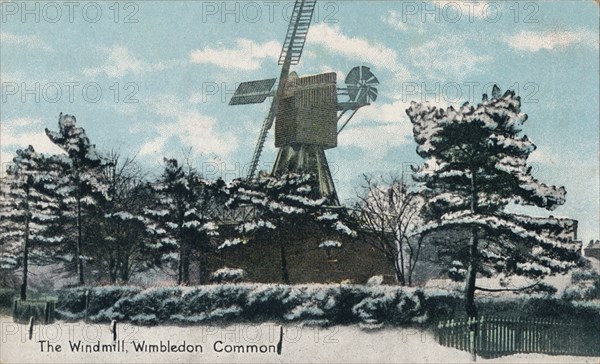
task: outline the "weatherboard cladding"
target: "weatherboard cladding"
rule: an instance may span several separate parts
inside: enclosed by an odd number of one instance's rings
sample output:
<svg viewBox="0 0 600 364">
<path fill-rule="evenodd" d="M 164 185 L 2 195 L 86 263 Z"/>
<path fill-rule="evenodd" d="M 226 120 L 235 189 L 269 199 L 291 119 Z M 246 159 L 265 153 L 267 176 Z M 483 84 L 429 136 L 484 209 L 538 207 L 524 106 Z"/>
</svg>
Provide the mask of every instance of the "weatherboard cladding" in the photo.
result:
<svg viewBox="0 0 600 364">
<path fill-rule="evenodd" d="M 308 76 L 293 80 L 286 87 L 285 97 L 280 100 L 275 131 L 275 147 L 304 144 L 321 146 L 325 148 L 332 148 L 337 146 L 337 100 L 336 73 L 326 73 L 313 76 Z"/>
</svg>

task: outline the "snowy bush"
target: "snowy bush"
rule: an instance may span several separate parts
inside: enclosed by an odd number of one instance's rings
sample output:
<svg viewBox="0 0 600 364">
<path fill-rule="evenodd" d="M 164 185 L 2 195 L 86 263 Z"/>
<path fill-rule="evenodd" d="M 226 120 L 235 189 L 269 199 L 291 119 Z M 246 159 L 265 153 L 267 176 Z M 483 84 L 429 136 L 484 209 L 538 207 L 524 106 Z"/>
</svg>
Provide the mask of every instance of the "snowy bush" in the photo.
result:
<svg viewBox="0 0 600 364">
<path fill-rule="evenodd" d="M 573 272 L 571 279 L 571 285 L 566 288 L 563 294 L 563 298 L 569 300 L 587 300 L 600 299 L 600 276 L 597 272 L 590 270 L 578 270 Z"/>
<path fill-rule="evenodd" d="M 322 326 L 328 324 L 330 321 L 328 317 L 331 310 L 335 307 L 336 303 L 335 297 L 339 295 L 339 286 L 317 285 L 311 286 L 303 286 L 291 287 L 290 293 L 284 302 L 288 303 L 290 308 L 284 316 L 284 320 L 301 322 L 305 324 Z"/>
<path fill-rule="evenodd" d="M 365 284 L 368 286 L 379 286 L 383 284 L 384 278 L 382 275 L 377 275 L 368 279 L 367 283 Z"/>
<path fill-rule="evenodd" d="M 90 290 L 89 297 L 89 302 L 88 315 L 94 315 L 106 307 L 109 307 L 115 304 L 119 299 L 137 294 L 142 290 L 136 287 L 118 286 L 108 286 L 106 287 L 96 287 Z"/>
<path fill-rule="evenodd" d="M 464 311 L 464 302 L 462 293 L 440 289 L 429 289 L 424 291 L 426 312 L 428 316 L 427 319 L 434 323 L 442 320 L 447 320 L 455 317 Z"/>
<path fill-rule="evenodd" d="M 56 305 L 57 312 L 64 311 L 68 312 L 72 314 L 79 313 L 83 313 L 85 310 L 85 306 L 86 302 L 85 293 L 91 288 L 85 287 L 78 287 L 76 288 L 71 288 L 63 289 L 58 291 L 58 295 L 57 306 Z"/>
<path fill-rule="evenodd" d="M 189 323 L 207 321 L 230 321 L 242 314 L 247 301 L 248 286 L 243 285 L 225 284 L 227 285 L 199 286 L 184 294 L 181 299 L 181 309 L 179 313 L 183 313 L 184 319 L 174 314 L 172 318 L 177 322 L 185 322 Z M 184 317 L 191 317 L 190 321 Z"/>
<path fill-rule="evenodd" d="M 165 305 L 165 303 L 169 302 L 181 296 L 181 289 L 178 287 L 166 287 L 162 288 L 156 288 L 144 291 L 132 297 L 128 297 L 120 300 L 115 304 L 115 310 L 123 314 L 126 318 L 141 314 L 151 315 L 153 314 L 162 320 L 168 319 L 171 315 L 177 313 L 176 311 L 170 312 L 167 310 L 170 309 L 178 310 L 179 306 L 170 304 Z"/>
<path fill-rule="evenodd" d="M 124 315 L 120 313 L 115 311 L 113 307 L 109 307 L 108 309 L 104 309 L 99 312 L 95 315 L 89 317 L 89 319 L 93 322 L 109 322 L 113 320 L 121 321 L 125 319 Z"/>
<path fill-rule="evenodd" d="M 288 298 L 290 291 L 289 286 L 271 284 L 263 285 L 258 285 L 253 289 L 250 290 L 247 297 L 247 302 L 245 314 L 248 319 L 254 321 L 269 320 L 278 317 L 283 317 L 290 308 L 294 306 L 294 303 L 290 304 L 290 300 Z"/>
<path fill-rule="evenodd" d="M 284 316 L 285 320 L 292 321 L 300 321 L 307 324 L 311 325 L 320 326 L 326 325 L 329 321 L 324 318 L 325 312 L 314 302 L 307 302 L 303 304 L 298 306 L 297 306 L 289 313 Z"/>
<path fill-rule="evenodd" d="M 424 296 L 421 291 L 411 292 L 405 292 L 399 289 L 381 286 L 382 287 L 373 287 L 368 291 L 369 295 L 352 308 L 352 312 L 358 316 L 362 322 L 371 325 L 383 323 L 390 323 L 396 325 L 406 324 L 415 321 L 421 321 L 416 319 L 423 315 L 424 304 L 423 306 Z"/>
<path fill-rule="evenodd" d="M 225 267 L 216 271 L 211 274 L 211 280 L 216 283 L 236 283 L 241 281 L 245 278 L 246 274 L 243 269 L 234 269 Z"/>
</svg>

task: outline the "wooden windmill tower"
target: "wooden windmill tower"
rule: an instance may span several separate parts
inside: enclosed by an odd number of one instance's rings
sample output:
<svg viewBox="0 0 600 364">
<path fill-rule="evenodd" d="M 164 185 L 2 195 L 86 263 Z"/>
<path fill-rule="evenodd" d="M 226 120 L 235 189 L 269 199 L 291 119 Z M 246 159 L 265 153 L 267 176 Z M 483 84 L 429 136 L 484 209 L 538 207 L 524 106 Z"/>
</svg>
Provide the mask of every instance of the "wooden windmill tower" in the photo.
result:
<svg viewBox="0 0 600 364">
<path fill-rule="evenodd" d="M 270 79 L 247 82 L 240 84 L 231 100 L 229 105 L 240 105 L 262 103 L 268 97 L 272 97 L 272 103 L 262 126 L 247 176 L 254 179 L 267 134 L 275 122 L 275 146 L 279 149 L 272 175 L 279 175 L 290 172 L 303 173 L 313 173 L 318 179 L 321 196 L 328 197 L 335 203 L 339 203 L 325 153 L 325 149 L 337 147 L 337 136 L 361 107 L 366 106 L 377 99 L 378 93 L 376 87 L 380 83 L 367 66 L 354 67 L 346 77 L 344 88 L 337 88 L 336 72 L 300 77 L 294 72 L 290 73 L 291 66 L 299 64 L 317 0 L 296 0 L 287 33 L 279 59 L 279 63 L 282 67 L 277 88 L 272 91 L 277 79 Z M 339 96 L 347 99 L 343 102 L 338 101 Z"/>
</svg>

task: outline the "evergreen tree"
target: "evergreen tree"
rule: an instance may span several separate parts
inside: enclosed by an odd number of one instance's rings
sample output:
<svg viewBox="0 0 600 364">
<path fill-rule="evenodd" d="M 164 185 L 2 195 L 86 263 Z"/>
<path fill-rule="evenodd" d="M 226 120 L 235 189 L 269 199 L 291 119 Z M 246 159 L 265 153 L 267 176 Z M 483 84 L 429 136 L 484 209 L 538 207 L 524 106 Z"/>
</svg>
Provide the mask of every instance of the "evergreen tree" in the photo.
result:
<svg viewBox="0 0 600 364">
<path fill-rule="evenodd" d="M 70 213 L 66 215 L 75 223 L 75 252 L 74 256 L 79 285 L 85 284 L 84 273 L 84 260 L 90 258 L 85 256 L 84 239 L 84 227 L 86 214 L 90 213 L 100 200 L 105 199 L 106 187 L 102 182 L 102 172 L 104 168 L 104 164 L 94 145 L 90 141 L 83 128 L 77 126 L 75 117 L 70 115 L 64 115 L 60 113 L 58 124 L 58 132 L 51 131 L 46 129 L 46 133 L 50 140 L 66 152 L 66 157 L 62 158 L 61 191 L 64 197 L 61 202 Z"/>
<path fill-rule="evenodd" d="M 20 300 L 25 300 L 27 295 L 29 264 L 45 264 L 48 260 L 44 258 L 49 256 L 56 245 L 63 240 L 58 234 L 56 225 L 60 218 L 59 205 L 57 201 L 56 186 L 52 181 L 51 161 L 46 157 L 35 152 L 34 147 L 30 146 L 26 149 L 16 151 L 17 156 L 13 160 L 14 164 L 7 169 L 7 173 L 0 186 L 0 265 L 2 270 L 22 268 L 22 282 L 20 292 Z"/>
<path fill-rule="evenodd" d="M 537 278 L 548 274 L 567 271 L 581 263 L 580 243 L 558 239 L 551 234 L 543 234 L 541 229 L 532 228 L 536 223 L 536 219 L 526 219 L 507 212 L 506 207 L 512 203 L 535 206 L 552 210 L 564 203 L 566 191 L 563 187 L 548 186 L 533 178 L 527 159 L 536 147 L 526 135 L 521 135 L 521 128 L 528 117 L 521 112 L 521 101 L 512 90 L 502 94 L 495 86 L 491 100 L 484 94 L 482 103 L 475 106 L 466 103 L 456 111 L 452 106 L 444 110 L 413 102 L 407 112 L 413 125 L 418 155 L 426 160 L 415 176 L 416 181 L 420 182 L 427 197 L 426 210 L 429 223 L 419 232 L 427 233 L 442 229 L 462 229 L 469 237 L 466 244 L 455 246 L 450 252 L 453 256 L 454 272 L 466 279 L 465 290 L 466 312 L 470 318 L 477 315 L 474 298 L 477 274 L 490 275 L 494 273 L 514 274 Z"/>
<path fill-rule="evenodd" d="M 218 249 L 234 247 L 258 236 L 266 234 L 279 246 L 282 281 L 287 284 L 290 280 L 287 260 L 286 243 L 297 238 L 295 234 L 299 226 L 315 225 L 329 232 L 335 232 L 345 235 L 355 236 L 356 232 L 347 226 L 348 219 L 344 209 L 328 207 L 334 205 L 326 198 L 320 196 L 315 177 L 309 174 L 286 174 L 279 177 L 263 176 L 251 181 L 243 180 L 235 180 L 228 186 L 230 198 L 226 205 L 233 209 L 251 205 L 255 210 L 254 218 L 249 221 L 244 221 L 238 228 L 239 238 L 225 241 Z"/>
<path fill-rule="evenodd" d="M 148 225 L 148 230 L 155 238 L 154 248 L 163 254 L 165 258 L 177 262 L 177 283 L 187 285 L 190 281 L 190 257 L 194 251 L 206 251 L 209 237 L 218 234 L 217 226 L 205 207 L 206 202 L 210 199 L 215 187 L 213 183 L 203 180 L 196 171 L 190 168 L 186 170 L 174 159 L 165 159 L 165 168 L 158 181 L 152 186 L 155 196 L 151 205 L 145 210 L 146 216 L 153 222 Z"/>
</svg>

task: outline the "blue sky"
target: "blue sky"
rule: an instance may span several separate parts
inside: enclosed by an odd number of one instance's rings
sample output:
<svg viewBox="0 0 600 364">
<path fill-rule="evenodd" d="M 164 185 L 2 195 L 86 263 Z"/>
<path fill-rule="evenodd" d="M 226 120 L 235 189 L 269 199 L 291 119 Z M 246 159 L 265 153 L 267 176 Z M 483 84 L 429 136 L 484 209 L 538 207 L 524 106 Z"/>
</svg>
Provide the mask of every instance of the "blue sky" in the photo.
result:
<svg viewBox="0 0 600 364">
<path fill-rule="evenodd" d="M 277 61 L 293 2 L 241 1 L 198 1 L 78 2 L 73 6 L 58 2 L 0 2 L 0 80 L 2 84 L 0 162 L 8 163 L 17 148 L 32 144 L 41 152 L 59 152 L 44 136 L 44 127 L 56 129 L 59 112 L 74 114 L 101 151 L 118 150 L 123 154 L 138 154 L 138 160 L 151 171 L 159 170 L 163 156 L 183 156 L 190 147 L 194 164 L 209 177 L 223 176 L 228 179 L 245 174 L 268 104 L 231 107 L 226 104 L 238 82 L 279 76 Z M 547 183 L 566 186 L 567 203 L 551 214 L 579 219 L 581 240 L 599 239 L 599 95 L 598 4 L 591 0 L 534 2 L 464 1 L 437 2 L 405 1 L 320 1 L 300 64 L 293 69 L 301 75 L 337 71 L 339 84 L 352 66 L 368 65 L 381 81 L 377 103 L 360 111 L 340 136 L 339 147 L 327 152 L 340 197 L 344 202 L 353 198 L 362 173 L 397 174 L 422 160 L 416 155 L 410 122 L 404 111 L 412 100 L 427 101 L 443 107 L 468 101 L 475 102 L 496 83 L 503 89 L 514 88 L 523 99 L 522 110 L 530 116 L 524 131 L 539 147 L 531 159 L 536 177 Z M 275 158 L 272 133 L 260 165 L 267 170 Z M 546 211 L 527 210 L 535 215 L 549 215 Z"/>
</svg>

